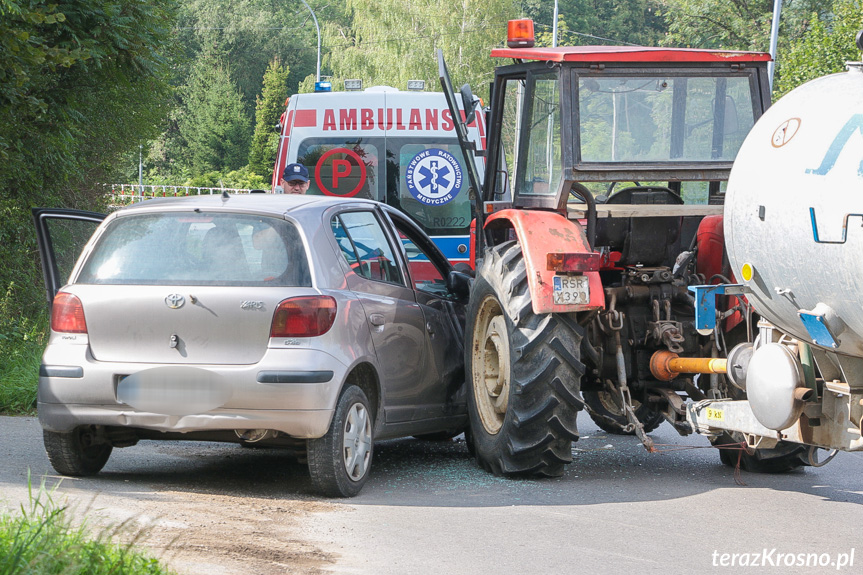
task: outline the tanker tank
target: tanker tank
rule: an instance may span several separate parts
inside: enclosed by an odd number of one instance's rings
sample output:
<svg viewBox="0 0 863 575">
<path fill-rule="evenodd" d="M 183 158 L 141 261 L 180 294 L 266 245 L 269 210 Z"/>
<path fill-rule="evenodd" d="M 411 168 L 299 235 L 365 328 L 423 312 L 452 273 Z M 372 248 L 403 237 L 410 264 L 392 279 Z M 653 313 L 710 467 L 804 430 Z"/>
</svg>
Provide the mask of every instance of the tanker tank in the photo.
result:
<svg viewBox="0 0 863 575">
<path fill-rule="evenodd" d="M 734 276 L 752 290 L 748 298 L 758 313 L 781 330 L 798 339 L 846 356 L 863 357 L 863 166 L 863 63 L 851 62 L 847 72 L 827 76 L 806 83 L 779 99 L 757 122 L 740 149 L 728 183 L 724 214 L 726 245 Z"/>
</svg>

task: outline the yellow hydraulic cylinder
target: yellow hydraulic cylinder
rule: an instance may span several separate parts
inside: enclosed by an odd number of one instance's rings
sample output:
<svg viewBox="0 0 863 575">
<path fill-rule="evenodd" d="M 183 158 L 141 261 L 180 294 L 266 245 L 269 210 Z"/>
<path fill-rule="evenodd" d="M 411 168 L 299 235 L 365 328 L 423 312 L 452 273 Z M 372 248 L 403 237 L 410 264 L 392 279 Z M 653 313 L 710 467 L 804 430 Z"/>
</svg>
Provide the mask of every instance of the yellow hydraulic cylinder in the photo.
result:
<svg viewBox="0 0 863 575">
<path fill-rule="evenodd" d="M 652 374 L 660 381 L 670 381 L 682 373 L 727 373 L 727 360 L 723 358 L 681 358 L 676 353 L 662 350 L 653 354 L 650 361 L 650 367 Z"/>
</svg>

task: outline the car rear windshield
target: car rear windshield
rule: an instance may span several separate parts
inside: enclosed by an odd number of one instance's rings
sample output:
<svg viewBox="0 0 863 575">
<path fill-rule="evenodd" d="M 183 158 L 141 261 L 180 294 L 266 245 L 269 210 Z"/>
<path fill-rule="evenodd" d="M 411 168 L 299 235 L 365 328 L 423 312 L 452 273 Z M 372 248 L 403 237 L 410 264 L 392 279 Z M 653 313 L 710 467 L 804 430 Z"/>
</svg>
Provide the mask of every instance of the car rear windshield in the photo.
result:
<svg viewBox="0 0 863 575">
<path fill-rule="evenodd" d="M 256 286 L 312 286 L 306 251 L 296 227 L 291 223 L 281 219 L 248 215 L 212 212 L 174 212 L 119 217 L 109 224 L 87 259 L 76 282 L 87 284 L 146 285 L 233 285 Z"/>
</svg>

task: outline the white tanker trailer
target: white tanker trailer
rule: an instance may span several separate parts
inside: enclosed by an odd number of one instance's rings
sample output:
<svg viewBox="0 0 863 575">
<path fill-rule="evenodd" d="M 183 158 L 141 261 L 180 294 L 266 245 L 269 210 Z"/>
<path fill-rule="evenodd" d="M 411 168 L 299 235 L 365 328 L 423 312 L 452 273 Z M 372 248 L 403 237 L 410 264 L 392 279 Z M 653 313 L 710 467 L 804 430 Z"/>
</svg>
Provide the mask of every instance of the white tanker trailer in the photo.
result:
<svg viewBox="0 0 863 575">
<path fill-rule="evenodd" d="M 863 62 L 851 62 L 847 72 L 819 78 L 798 87 L 769 108 L 748 135 L 737 156 L 729 179 L 724 212 L 725 247 L 738 284 L 692 288 L 700 308 L 699 327 L 708 330 L 716 321 L 713 294 L 744 295 L 760 318 L 754 343 L 739 344 L 728 355 L 727 374 L 734 386 L 745 392 L 746 401 L 709 400 L 688 404 L 688 420 L 698 432 L 714 436 L 727 431 L 743 437 L 750 448 L 770 448 L 782 441 L 813 446 L 809 453 L 810 464 L 818 464 L 815 448 L 851 451 L 863 450 L 863 225 Z M 863 51 L 862 32 L 856 43 Z"/>
</svg>

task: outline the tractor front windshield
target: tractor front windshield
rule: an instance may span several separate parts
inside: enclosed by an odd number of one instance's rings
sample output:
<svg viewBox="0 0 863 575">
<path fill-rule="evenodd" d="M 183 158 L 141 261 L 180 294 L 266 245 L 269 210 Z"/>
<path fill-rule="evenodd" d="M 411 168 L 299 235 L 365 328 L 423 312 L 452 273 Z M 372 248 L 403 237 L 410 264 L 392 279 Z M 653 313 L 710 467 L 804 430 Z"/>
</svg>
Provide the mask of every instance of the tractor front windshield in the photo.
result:
<svg viewBox="0 0 863 575">
<path fill-rule="evenodd" d="M 580 162 L 671 162 L 733 161 L 745 136 L 754 124 L 751 81 L 748 76 L 725 77 L 671 76 L 604 76 L 579 76 L 577 84 L 580 150 Z"/>
</svg>

